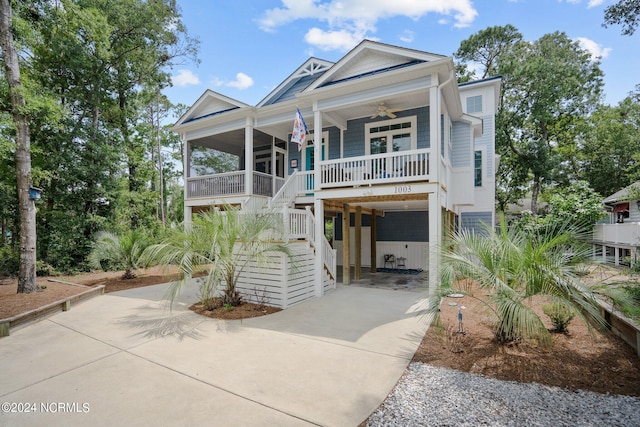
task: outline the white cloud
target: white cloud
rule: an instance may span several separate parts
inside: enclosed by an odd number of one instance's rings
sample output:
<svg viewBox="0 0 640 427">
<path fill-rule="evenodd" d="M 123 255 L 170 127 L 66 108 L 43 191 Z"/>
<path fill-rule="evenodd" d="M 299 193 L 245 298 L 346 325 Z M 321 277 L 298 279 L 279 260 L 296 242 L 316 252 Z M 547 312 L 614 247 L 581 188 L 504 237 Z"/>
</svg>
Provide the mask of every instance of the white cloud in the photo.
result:
<svg viewBox="0 0 640 427">
<path fill-rule="evenodd" d="M 601 5 L 606 1 L 604 0 L 589 0 L 587 4 L 587 8 L 591 8 L 596 7 Z M 583 1 L 581 0 L 564 0 L 569 4 L 579 4 Z M 562 0 L 559 0 L 560 3 L 562 3 Z"/>
<path fill-rule="evenodd" d="M 350 49 L 357 45 L 362 39 L 362 38 L 346 30 L 334 31 L 324 31 L 315 27 L 310 29 L 304 37 L 306 42 L 324 51 L 335 50 L 340 50 L 345 51 Z"/>
<path fill-rule="evenodd" d="M 465 27 L 470 25 L 478 14 L 470 0 L 316 0 L 281 0 L 282 7 L 267 10 L 259 21 L 260 28 L 266 31 L 274 31 L 279 27 L 300 19 L 313 19 L 327 24 L 328 29 L 311 28 L 304 37 L 307 42 L 324 50 L 339 49 L 343 50 L 348 46 L 352 47 L 371 33 L 375 32 L 377 22 L 383 19 L 403 16 L 416 20 L 429 13 L 433 13 L 452 18 L 456 27 Z"/>
<path fill-rule="evenodd" d="M 236 74 L 236 79 L 233 81 L 227 82 L 226 85 L 227 86 L 235 88 L 242 90 L 247 89 L 254 85 L 254 80 L 249 76 L 241 72 Z"/>
<path fill-rule="evenodd" d="M 181 87 L 192 85 L 196 85 L 200 84 L 199 78 L 190 70 L 183 69 L 179 70 L 178 74 L 171 77 L 173 85 Z"/>
<path fill-rule="evenodd" d="M 414 32 L 409 30 L 405 30 L 399 37 L 399 39 L 403 42 L 408 43 L 412 43 L 414 40 L 415 36 Z"/>
<path fill-rule="evenodd" d="M 606 1 L 604 0 L 590 0 L 588 3 L 588 8 L 591 8 L 596 7 L 601 5 Z"/>
<path fill-rule="evenodd" d="M 606 58 L 612 50 L 611 48 L 605 48 L 601 45 L 594 41 L 584 37 L 578 37 L 574 39 L 579 43 L 581 48 L 585 50 L 591 54 L 591 59 L 594 60 L 604 58 Z"/>
<path fill-rule="evenodd" d="M 213 78 L 212 76 L 209 82 L 209 85 L 215 87 L 219 87 L 224 85 L 224 81 L 221 79 L 215 76 Z"/>
</svg>

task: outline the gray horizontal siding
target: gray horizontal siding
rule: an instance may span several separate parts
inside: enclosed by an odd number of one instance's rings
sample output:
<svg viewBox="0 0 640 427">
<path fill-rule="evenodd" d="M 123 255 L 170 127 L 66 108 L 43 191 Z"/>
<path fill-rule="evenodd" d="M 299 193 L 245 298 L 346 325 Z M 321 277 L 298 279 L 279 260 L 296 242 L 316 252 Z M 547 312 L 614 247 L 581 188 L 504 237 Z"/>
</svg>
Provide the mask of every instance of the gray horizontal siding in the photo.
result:
<svg viewBox="0 0 640 427">
<path fill-rule="evenodd" d="M 486 226 L 492 227 L 492 212 L 463 212 L 461 215 L 461 228 L 472 231 L 476 233 L 482 234 L 486 232 Z"/>
<path fill-rule="evenodd" d="M 470 146 L 471 142 L 470 133 L 471 135 L 471 128 L 469 124 L 454 121 L 452 129 L 452 154 L 451 161 L 453 167 L 471 167 L 471 160 L 470 156 L 471 150 Z"/>
<path fill-rule="evenodd" d="M 428 211 L 411 211 L 409 212 L 387 212 L 384 217 L 378 217 L 376 221 L 376 240 L 380 242 L 385 241 L 429 242 L 429 226 Z M 339 214 L 335 222 L 335 240 L 342 240 L 342 215 Z M 362 227 L 370 227 L 372 218 L 368 215 L 362 215 Z M 355 225 L 354 214 L 350 214 L 351 226 Z"/>
</svg>

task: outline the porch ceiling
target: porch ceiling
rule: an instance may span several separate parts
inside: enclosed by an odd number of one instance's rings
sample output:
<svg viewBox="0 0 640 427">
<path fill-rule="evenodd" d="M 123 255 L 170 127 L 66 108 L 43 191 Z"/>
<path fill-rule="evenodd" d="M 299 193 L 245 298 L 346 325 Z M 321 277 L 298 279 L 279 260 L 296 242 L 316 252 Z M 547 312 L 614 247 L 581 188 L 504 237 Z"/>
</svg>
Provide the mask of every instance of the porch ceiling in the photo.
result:
<svg viewBox="0 0 640 427">
<path fill-rule="evenodd" d="M 351 103 L 347 105 L 329 109 L 323 110 L 323 127 L 334 126 L 339 128 L 343 128 L 349 120 L 365 118 L 369 118 L 377 112 L 379 104 L 383 102 L 388 109 L 402 111 L 428 106 L 429 102 L 428 94 L 423 91 L 417 91 L 409 94 L 404 94 L 400 96 L 380 96 L 364 101 Z M 281 121 L 261 126 L 258 119 L 258 128 L 265 133 L 273 135 L 285 140 L 291 132 L 293 127 L 294 115 L 296 106 L 292 106 L 290 112 L 283 117 Z M 315 127 L 315 120 L 313 112 L 311 108 L 300 108 L 302 114 L 309 130 L 312 131 Z"/>
<path fill-rule="evenodd" d="M 331 211 L 341 211 L 343 204 L 349 204 L 353 208 L 360 206 L 364 210 L 369 212 L 374 209 L 379 212 L 390 211 L 411 211 L 428 210 L 428 194 L 416 194 L 414 195 L 392 195 L 381 197 L 361 197 L 345 199 L 335 199 L 327 201 L 325 208 Z"/>
<path fill-rule="evenodd" d="M 244 150 L 245 144 L 245 129 L 238 129 L 218 134 L 196 139 L 190 141 L 191 144 L 211 148 L 240 156 Z M 272 136 L 257 129 L 254 129 L 254 147 L 263 146 L 270 146 L 272 141 Z"/>
</svg>

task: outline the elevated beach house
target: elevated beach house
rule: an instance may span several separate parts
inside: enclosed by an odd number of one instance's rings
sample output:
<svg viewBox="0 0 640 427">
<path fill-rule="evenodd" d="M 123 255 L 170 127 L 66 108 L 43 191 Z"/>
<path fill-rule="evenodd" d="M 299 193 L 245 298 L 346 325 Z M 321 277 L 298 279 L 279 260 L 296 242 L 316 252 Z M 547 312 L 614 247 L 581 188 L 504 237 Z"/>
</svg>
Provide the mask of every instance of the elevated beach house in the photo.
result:
<svg viewBox="0 0 640 427">
<path fill-rule="evenodd" d="M 603 261 L 613 263 L 617 265 L 624 264 L 629 266 L 640 262 L 640 196 L 640 180 L 604 199 L 603 203 L 609 214 L 606 220 L 595 225 L 593 233 L 594 255 L 602 257 Z"/>
<path fill-rule="evenodd" d="M 496 157 L 494 148 L 496 111 L 500 84 L 498 77 L 458 85 L 452 57 L 444 56 L 365 40 L 335 63 L 311 57 L 254 107 L 208 89 L 173 127 L 184 143 L 185 220 L 213 206 L 236 205 L 246 209 L 270 209 L 280 211 L 296 256 L 297 271 L 292 274 L 288 261 L 283 258 L 268 267 L 254 265 L 243 274 L 241 287 L 247 293 L 256 288 L 268 294 L 270 304 L 284 307 L 314 296 L 319 296 L 335 285 L 339 267 L 346 285 L 366 267 L 374 273 L 379 267 L 429 270 L 430 289 L 437 285 L 438 263 L 436 252 L 446 232 L 457 227 L 479 227 L 481 223 L 494 224 L 494 205 Z M 232 171 L 210 170 L 195 165 L 207 152 L 220 153 L 233 164 Z M 309 131 L 301 145 L 291 141 L 298 110 Z"/>
</svg>

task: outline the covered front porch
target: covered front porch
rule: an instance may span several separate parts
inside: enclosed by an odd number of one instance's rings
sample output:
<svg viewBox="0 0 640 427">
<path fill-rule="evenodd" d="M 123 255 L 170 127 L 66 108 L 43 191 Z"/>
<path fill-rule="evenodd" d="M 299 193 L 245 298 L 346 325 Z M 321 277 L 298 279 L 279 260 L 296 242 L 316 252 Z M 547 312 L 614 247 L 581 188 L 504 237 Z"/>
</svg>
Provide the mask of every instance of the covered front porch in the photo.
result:
<svg viewBox="0 0 640 427">
<path fill-rule="evenodd" d="M 396 189 L 397 185 L 387 185 L 330 189 L 318 191 L 315 195 L 316 199 L 321 197 L 324 217 L 333 220 L 333 246 L 336 250 L 338 280 L 347 285 L 354 283 L 375 283 L 378 279 L 387 282 L 393 280 L 436 289 L 439 274 L 438 249 L 444 236 L 454 228 L 455 214 L 440 203 L 447 198 L 440 185 L 428 182 L 401 184 L 406 191 L 399 195 Z M 415 276 L 411 274 L 402 274 L 410 271 L 420 273 Z M 391 263 L 386 262 L 392 256 Z"/>
</svg>

